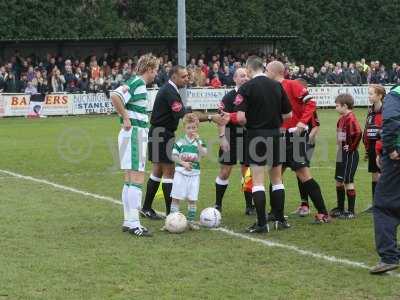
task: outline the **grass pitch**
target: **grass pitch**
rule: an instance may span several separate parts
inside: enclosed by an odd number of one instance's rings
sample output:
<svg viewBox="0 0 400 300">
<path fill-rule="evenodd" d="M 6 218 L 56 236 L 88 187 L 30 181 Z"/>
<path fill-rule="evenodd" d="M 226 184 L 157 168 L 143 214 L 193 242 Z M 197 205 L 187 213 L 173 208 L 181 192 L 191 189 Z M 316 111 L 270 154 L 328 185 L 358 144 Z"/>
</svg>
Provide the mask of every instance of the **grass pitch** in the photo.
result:
<svg viewBox="0 0 400 300">
<path fill-rule="evenodd" d="M 400 299 L 400 279 L 395 276 L 372 276 L 364 269 L 302 255 L 294 251 L 272 247 L 228 235 L 222 232 L 205 230 L 175 235 L 160 232 L 161 221 L 142 221 L 156 233 L 152 239 L 139 239 L 120 232 L 122 209 L 120 205 L 73 193 L 43 184 L 14 177 L 0 172 L 0 299 L 216 299 Z M 116 142 L 119 125 L 115 116 L 92 117 L 66 117 L 30 120 L 20 118 L 0 120 L 0 169 L 38 178 L 88 192 L 120 200 L 123 173 L 119 171 Z M 311 225 L 312 217 L 299 218 L 289 214 L 298 206 L 299 198 L 294 174 L 290 171 L 285 174 L 286 198 L 286 210 L 293 228 L 287 231 L 273 232 L 255 237 L 298 247 L 304 250 L 359 262 L 372 266 L 379 260 L 374 249 L 372 215 L 361 214 L 355 220 L 343 221 L 339 220 L 327 225 Z M 328 208 L 334 207 L 336 200 L 334 179 L 335 155 L 335 136 L 337 113 L 333 110 L 320 110 L 319 115 L 322 123 L 320 135 L 312 165 L 312 173 L 321 186 Z M 214 204 L 214 183 L 218 170 L 216 129 L 209 123 L 201 124 L 200 135 L 211 144 L 211 155 L 202 162 L 199 210 Z M 240 176 L 238 166 L 233 172 L 224 200 L 223 225 L 233 231 L 243 233 L 243 229 L 254 221 L 252 217 L 244 216 L 244 201 L 240 191 Z M 357 201 L 356 208 L 359 213 L 371 203 L 370 179 L 365 162 L 361 160 L 356 177 Z M 356 113 L 362 125 L 364 121 L 366 109 L 357 109 Z M 163 210 L 163 199 L 155 200 L 155 209 Z M 360 146 L 360 157 L 364 151 Z"/>
</svg>

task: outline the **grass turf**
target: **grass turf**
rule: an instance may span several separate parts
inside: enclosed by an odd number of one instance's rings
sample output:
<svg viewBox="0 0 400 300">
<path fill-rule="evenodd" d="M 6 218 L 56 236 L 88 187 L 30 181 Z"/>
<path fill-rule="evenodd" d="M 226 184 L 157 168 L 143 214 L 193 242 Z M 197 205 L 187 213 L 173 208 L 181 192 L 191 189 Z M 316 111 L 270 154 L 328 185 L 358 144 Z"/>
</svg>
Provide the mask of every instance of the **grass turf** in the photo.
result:
<svg viewBox="0 0 400 300">
<path fill-rule="evenodd" d="M 0 299 L 225 299 L 280 298 L 307 299 L 398 299 L 400 295 L 398 279 L 391 276 L 371 277 L 366 270 L 338 265 L 277 248 L 269 248 L 259 244 L 229 236 L 224 233 L 204 230 L 177 235 L 166 234 L 158 231 L 163 223 L 144 220 L 144 224 L 157 232 L 152 239 L 139 239 L 120 232 L 122 212 L 120 206 L 29 181 L 11 177 L 3 174 L 0 178 L 0 210 L 2 214 L 0 242 Z M 118 157 L 115 144 L 119 126 L 115 117 L 98 116 L 94 117 L 70 117 L 29 120 L 20 118 L 0 120 L 0 145 L 3 154 L 0 163 L 0 168 L 54 182 L 86 191 L 119 199 L 122 185 L 122 174 L 118 169 Z M 360 215 L 355 220 L 339 221 L 323 226 L 311 225 L 312 217 L 299 218 L 289 216 L 293 229 L 256 237 L 297 246 L 303 249 L 365 263 L 371 266 L 378 261 L 374 247 L 371 215 Z M 336 111 L 322 109 L 319 113 L 322 125 L 311 172 L 321 185 L 328 208 L 333 208 L 336 199 L 334 181 Z M 243 215 L 244 201 L 240 193 L 239 169 L 235 168 L 224 201 L 223 226 L 241 233 L 254 219 Z M 202 164 L 199 210 L 212 205 L 214 200 L 214 181 L 218 171 L 216 160 L 216 129 L 209 123 L 201 125 L 200 134 L 211 144 L 212 154 Z M 357 199 L 356 210 L 361 211 L 371 203 L 370 175 L 366 172 L 366 163 L 361 161 L 356 177 Z M 298 204 L 297 184 L 293 172 L 286 172 L 285 179 L 287 198 L 286 210 L 289 214 Z M 364 123 L 366 109 L 356 109 L 359 122 Z M 155 208 L 163 211 L 163 200 L 155 200 Z"/>
</svg>

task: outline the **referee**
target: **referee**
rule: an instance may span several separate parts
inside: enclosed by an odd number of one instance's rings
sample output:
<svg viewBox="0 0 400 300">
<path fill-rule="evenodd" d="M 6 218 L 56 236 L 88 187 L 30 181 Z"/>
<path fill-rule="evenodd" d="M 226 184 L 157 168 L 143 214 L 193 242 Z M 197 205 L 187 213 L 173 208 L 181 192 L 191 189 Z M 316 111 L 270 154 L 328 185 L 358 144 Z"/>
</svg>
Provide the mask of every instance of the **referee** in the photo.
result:
<svg viewBox="0 0 400 300">
<path fill-rule="evenodd" d="M 231 124 L 227 124 L 226 126 L 221 126 L 219 135 L 220 141 L 219 159 L 220 165 L 220 171 L 215 182 L 216 193 L 215 208 L 222 212 L 222 200 L 229 183 L 229 179 L 233 166 L 236 165 L 237 161 L 240 161 L 242 175 L 244 178 L 247 168 L 247 166 L 244 161 L 245 146 L 244 142 L 245 136 L 245 131 L 243 127 Z M 233 77 L 236 87 L 225 95 L 219 105 L 219 108 L 224 111 L 229 113 L 234 112 L 235 107 L 234 102 L 239 89 L 244 83 L 248 81 L 247 73 L 245 68 L 238 68 L 235 72 Z M 245 214 L 250 215 L 254 214 L 254 208 L 252 204 L 252 193 L 248 191 L 244 191 L 246 206 Z"/>
<path fill-rule="evenodd" d="M 291 117 L 291 107 L 287 96 L 281 85 L 277 81 L 267 78 L 263 71 L 263 62 L 258 56 L 250 56 L 246 63 L 247 72 L 251 80 L 242 85 L 239 89 L 234 102 L 236 112 L 229 114 L 230 123 L 234 124 L 245 125 L 247 130 L 246 149 L 248 150 L 247 157 L 251 170 L 253 182 L 253 186 L 252 193 L 257 215 L 257 222 L 246 230 L 250 233 L 261 233 L 269 231 L 266 214 L 265 177 L 265 165 L 270 166 L 269 173 L 270 180 L 272 183 L 272 202 L 277 208 L 283 205 L 285 196 L 282 180 L 282 165 L 280 151 L 281 136 L 280 129 L 283 119 Z"/>
<path fill-rule="evenodd" d="M 152 209 L 152 204 L 162 178 L 162 188 L 165 201 L 166 211 L 167 216 L 170 212 L 171 200 L 171 194 L 175 165 L 172 159 L 172 150 L 175 140 L 175 135 L 180 119 L 187 113 L 191 112 L 190 108 L 184 106 L 179 91 L 180 88 L 184 88 L 188 83 L 189 79 L 188 73 L 185 67 L 178 65 L 171 68 L 169 75 L 170 79 L 158 92 L 155 100 L 150 121 L 151 125 L 149 132 L 148 156 L 152 164 L 152 171 L 147 183 L 145 199 L 141 212 L 144 217 L 155 220 L 163 218 Z M 218 115 L 207 115 L 196 112 L 200 121 L 207 121 L 222 122 L 222 117 Z"/>
</svg>

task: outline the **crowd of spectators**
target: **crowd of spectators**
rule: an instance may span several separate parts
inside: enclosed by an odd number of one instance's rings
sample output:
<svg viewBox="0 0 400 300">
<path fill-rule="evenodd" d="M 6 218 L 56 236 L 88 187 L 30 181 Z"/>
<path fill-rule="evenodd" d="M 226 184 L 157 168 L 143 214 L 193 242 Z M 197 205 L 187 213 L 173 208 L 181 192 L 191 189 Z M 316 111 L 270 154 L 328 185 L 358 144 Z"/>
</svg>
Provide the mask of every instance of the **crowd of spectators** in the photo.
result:
<svg viewBox="0 0 400 300">
<path fill-rule="evenodd" d="M 50 92 L 67 92 L 71 93 L 80 92 L 90 93 L 103 92 L 117 87 L 134 73 L 138 56 L 128 57 L 116 57 L 105 52 L 100 58 L 92 54 L 86 58 L 77 58 L 57 56 L 49 54 L 43 59 L 34 56 L 22 57 L 17 51 L 8 62 L 0 65 L 0 92 L 15 93 L 44 94 Z M 340 84 L 356 85 L 372 83 L 385 84 L 400 83 L 400 65 L 395 63 L 387 70 L 383 64 L 378 61 L 367 63 L 365 59 L 353 62 L 335 62 L 325 61 L 318 71 L 314 66 L 299 65 L 290 61 L 284 54 L 276 55 L 262 53 L 258 51 L 248 52 L 236 52 L 224 50 L 217 53 L 208 52 L 194 56 L 188 56 L 189 87 L 208 87 L 217 88 L 234 86 L 233 75 L 235 70 L 243 65 L 250 54 L 257 54 L 263 58 L 265 65 L 272 60 L 281 60 L 286 66 L 286 78 L 290 79 L 303 78 L 311 85 Z M 160 68 L 153 87 L 161 86 L 168 81 L 168 72 L 176 62 L 176 56 L 159 55 L 160 63 Z"/>
</svg>

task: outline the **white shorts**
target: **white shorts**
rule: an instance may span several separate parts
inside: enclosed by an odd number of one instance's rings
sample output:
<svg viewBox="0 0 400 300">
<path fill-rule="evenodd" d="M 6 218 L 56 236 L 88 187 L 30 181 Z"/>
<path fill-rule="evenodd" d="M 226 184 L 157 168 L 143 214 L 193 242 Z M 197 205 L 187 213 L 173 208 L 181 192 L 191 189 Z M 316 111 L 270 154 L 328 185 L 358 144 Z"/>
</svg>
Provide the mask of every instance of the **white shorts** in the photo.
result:
<svg viewBox="0 0 400 300">
<path fill-rule="evenodd" d="M 144 128 L 135 126 L 132 126 L 128 132 L 122 128 L 119 134 L 118 139 L 119 156 L 120 160 L 121 169 L 126 170 L 141 171 L 145 171 L 147 149 L 148 139 L 148 128 Z"/>
<path fill-rule="evenodd" d="M 175 172 L 174 176 L 172 189 L 171 193 L 171 197 L 178 200 L 184 200 L 197 201 L 198 197 L 200 182 L 200 175 L 188 176 L 183 174 L 179 172 Z"/>
</svg>

